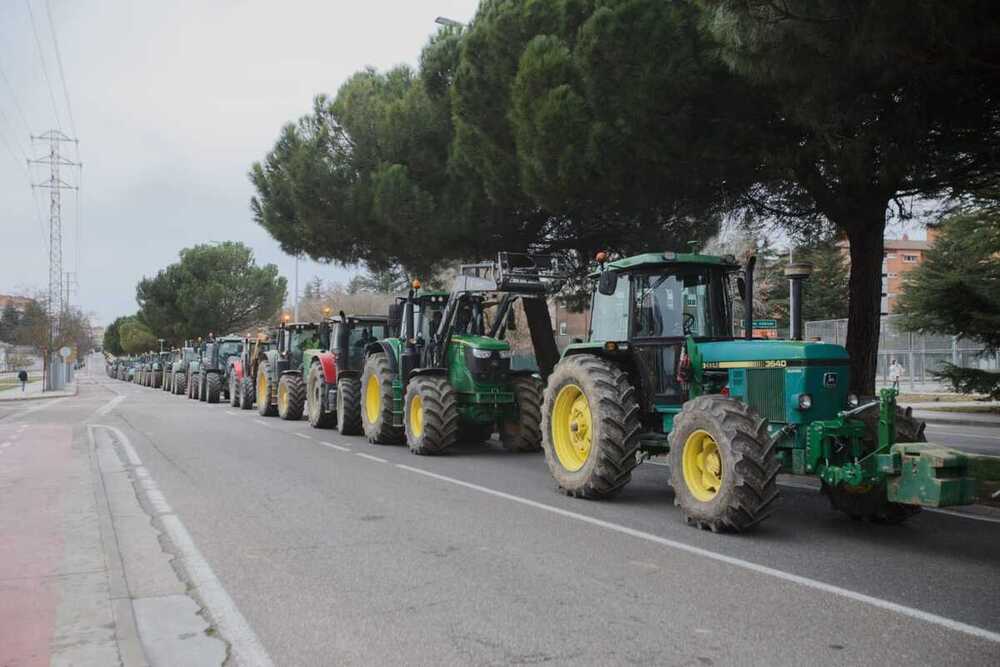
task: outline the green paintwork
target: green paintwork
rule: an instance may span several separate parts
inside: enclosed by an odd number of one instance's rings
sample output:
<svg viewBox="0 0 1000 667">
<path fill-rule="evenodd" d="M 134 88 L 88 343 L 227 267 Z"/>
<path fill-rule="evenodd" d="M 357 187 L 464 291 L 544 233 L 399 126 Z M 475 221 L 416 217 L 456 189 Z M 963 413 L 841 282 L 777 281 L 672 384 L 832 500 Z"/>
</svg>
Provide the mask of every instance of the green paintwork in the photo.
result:
<svg viewBox="0 0 1000 667">
<path fill-rule="evenodd" d="M 879 456 L 883 472 L 890 476 L 887 485 L 887 498 L 893 502 L 931 507 L 938 507 L 975 503 L 977 492 L 977 481 L 966 474 L 969 461 L 966 455 L 956 450 L 925 443 L 905 443 L 892 446 L 890 454 Z"/>
<path fill-rule="evenodd" d="M 849 359 L 846 349 L 838 345 L 820 342 L 783 340 L 756 340 L 735 339 L 718 342 L 703 342 L 698 344 L 700 354 L 705 362 L 739 361 L 792 360 L 800 361 L 842 360 L 847 363 Z"/>
</svg>

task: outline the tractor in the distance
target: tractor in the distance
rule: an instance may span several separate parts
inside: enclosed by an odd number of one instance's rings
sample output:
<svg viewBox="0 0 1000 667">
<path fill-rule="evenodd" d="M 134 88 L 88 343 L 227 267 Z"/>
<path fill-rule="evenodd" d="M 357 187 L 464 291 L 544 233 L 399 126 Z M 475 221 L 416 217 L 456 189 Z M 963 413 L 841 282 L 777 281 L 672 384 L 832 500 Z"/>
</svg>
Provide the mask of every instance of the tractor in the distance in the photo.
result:
<svg viewBox="0 0 1000 667">
<path fill-rule="evenodd" d="M 300 323 L 282 322 L 275 333 L 273 347 L 265 351 L 257 360 L 256 379 L 256 400 L 258 413 L 262 416 L 277 416 L 286 420 L 301 420 L 306 400 L 306 389 L 303 366 L 307 351 L 314 355 L 329 347 L 329 334 L 330 328 L 328 323 Z"/>
<path fill-rule="evenodd" d="M 247 336 L 243 340 L 243 345 L 240 355 L 228 358 L 228 369 L 230 405 L 247 411 L 254 407 L 256 396 L 256 376 L 260 360 L 266 357 L 266 353 L 273 345 L 273 340 L 276 330 L 268 332 L 262 331 L 254 337 Z"/>
<path fill-rule="evenodd" d="M 188 366 L 194 360 L 196 353 L 194 346 L 188 342 L 173 356 L 171 364 L 169 368 L 169 388 L 172 394 L 183 395 L 186 393 L 187 386 Z"/>
<path fill-rule="evenodd" d="M 210 334 L 201 349 L 197 372 L 194 376 L 196 386 L 194 390 L 195 397 L 204 402 L 211 403 L 217 403 L 229 393 L 229 386 L 227 375 L 229 368 L 229 360 L 240 355 L 243 348 L 243 338 L 236 335 L 229 335 L 216 338 Z"/>
<path fill-rule="evenodd" d="M 640 459 L 667 454 L 676 502 L 688 523 L 714 531 L 743 531 L 768 517 L 778 496 L 778 473 L 817 476 L 833 507 L 855 518 L 892 523 L 903 521 L 921 507 L 972 503 L 975 493 L 973 456 L 923 443 L 924 425 L 896 406 L 894 389 L 883 390 L 879 399 L 849 395 L 848 354 L 843 347 L 829 343 L 752 339 L 753 258 L 742 268 L 732 258 L 668 252 L 644 254 L 608 262 L 601 252 L 592 301 L 589 342 L 568 345 L 548 381 L 545 393 L 543 430 L 546 461 L 553 476 L 567 495 L 589 498 L 610 497 L 623 489 Z M 746 337 L 734 338 L 732 288 L 743 298 Z"/>
<path fill-rule="evenodd" d="M 362 433 L 361 412 L 361 373 L 364 367 L 368 345 L 389 335 L 387 317 L 361 315 L 347 315 L 342 311 L 329 320 L 328 349 L 316 352 L 309 350 L 304 353 L 303 368 L 309 368 L 306 378 L 307 416 L 310 425 L 316 428 L 337 428 L 343 435 L 358 435 Z"/>
<path fill-rule="evenodd" d="M 512 347 L 505 339 L 506 330 L 514 324 L 513 307 L 519 299 L 524 306 L 543 377 L 556 359 L 556 347 L 545 297 L 558 286 L 558 278 L 551 270 L 551 258 L 500 252 L 497 261 L 464 266 L 450 293 L 423 290 L 417 280 L 407 296 L 396 303 L 392 319 L 402 319 L 399 335 L 369 344 L 362 381 L 363 401 L 362 420 L 366 436 L 373 443 L 392 444 L 404 439 L 413 454 L 440 454 L 457 441 L 483 442 L 499 429 L 501 444 L 512 451 L 537 451 L 540 447 L 540 412 L 542 383 L 533 370 L 511 370 Z M 492 322 L 486 315 L 494 308 Z"/>
</svg>

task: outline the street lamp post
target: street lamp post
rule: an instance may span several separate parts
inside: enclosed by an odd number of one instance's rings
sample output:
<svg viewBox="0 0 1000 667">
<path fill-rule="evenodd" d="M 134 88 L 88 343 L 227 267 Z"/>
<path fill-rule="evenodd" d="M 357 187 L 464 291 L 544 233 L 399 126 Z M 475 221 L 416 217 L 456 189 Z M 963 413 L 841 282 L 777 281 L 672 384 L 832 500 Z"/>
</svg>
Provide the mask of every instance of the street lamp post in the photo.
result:
<svg viewBox="0 0 1000 667">
<path fill-rule="evenodd" d="M 462 28 L 466 27 L 466 24 L 443 16 L 439 16 L 433 21 L 437 24 L 448 27 Z"/>
</svg>

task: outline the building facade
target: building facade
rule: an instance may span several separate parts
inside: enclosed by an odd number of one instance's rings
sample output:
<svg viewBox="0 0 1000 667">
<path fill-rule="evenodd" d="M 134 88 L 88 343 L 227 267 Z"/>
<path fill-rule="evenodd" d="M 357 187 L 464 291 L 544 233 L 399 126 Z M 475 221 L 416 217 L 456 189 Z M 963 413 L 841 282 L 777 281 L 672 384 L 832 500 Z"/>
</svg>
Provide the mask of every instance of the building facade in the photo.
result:
<svg viewBox="0 0 1000 667">
<path fill-rule="evenodd" d="M 896 304 L 901 291 L 905 274 L 923 262 L 927 251 L 931 248 L 938 233 L 937 225 L 927 224 L 927 240 L 911 240 L 906 233 L 899 239 L 884 239 L 882 271 L 882 296 L 881 315 L 890 315 L 896 313 Z M 849 262 L 849 243 L 845 240 L 837 244 Z"/>
</svg>

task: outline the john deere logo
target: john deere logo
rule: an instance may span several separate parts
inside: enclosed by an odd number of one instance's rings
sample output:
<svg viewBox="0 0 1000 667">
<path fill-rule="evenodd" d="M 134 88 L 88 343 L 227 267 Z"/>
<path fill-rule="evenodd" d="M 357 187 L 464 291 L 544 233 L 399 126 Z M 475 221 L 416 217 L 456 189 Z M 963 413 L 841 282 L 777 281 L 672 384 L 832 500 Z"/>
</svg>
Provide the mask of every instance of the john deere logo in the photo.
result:
<svg viewBox="0 0 1000 667">
<path fill-rule="evenodd" d="M 834 388 L 837 386 L 838 378 L 837 374 L 831 372 L 824 375 L 823 385 L 827 388 Z"/>
</svg>

